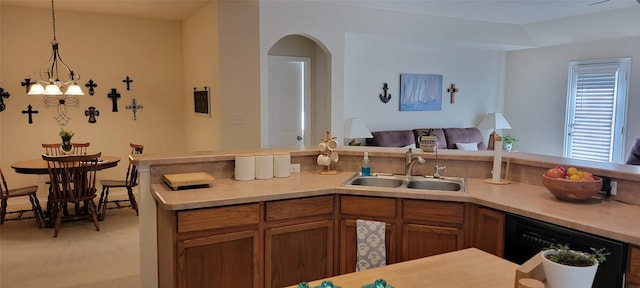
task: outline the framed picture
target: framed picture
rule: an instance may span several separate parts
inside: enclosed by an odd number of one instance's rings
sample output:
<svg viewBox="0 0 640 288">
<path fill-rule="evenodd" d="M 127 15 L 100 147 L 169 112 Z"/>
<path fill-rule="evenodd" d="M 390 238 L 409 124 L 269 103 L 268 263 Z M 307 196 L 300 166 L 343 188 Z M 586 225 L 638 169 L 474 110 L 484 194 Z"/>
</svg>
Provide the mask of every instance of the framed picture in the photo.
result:
<svg viewBox="0 0 640 288">
<path fill-rule="evenodd" d="M 194 112 L 197 114 L 203 114 L 207 116 L 210 116 L 210 104 L 209 89 L 205 85 L 204 90 L 198 91 L 194 86 Z"/>
<path fill-rule="evenodd" d="M 443 75 L 414 74 L 400 74 L 400 111 L 442 111 L 442 87 Z"/>
</svg>

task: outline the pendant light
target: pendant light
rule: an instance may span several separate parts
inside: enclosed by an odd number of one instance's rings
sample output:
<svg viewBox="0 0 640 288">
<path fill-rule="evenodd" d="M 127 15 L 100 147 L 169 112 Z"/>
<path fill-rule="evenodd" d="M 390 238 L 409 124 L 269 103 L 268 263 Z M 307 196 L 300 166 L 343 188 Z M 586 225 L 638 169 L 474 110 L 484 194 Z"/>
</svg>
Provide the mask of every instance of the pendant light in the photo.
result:
<svg viewBox="0 0 640 288">
<path fill-rule="evenodd" d="M 74 72 L 62 59 L 59 53 L 59 45 L 56 38 L 56 26 L 55 19 L 54 0 L 51 0 L 52 21 L 53 27 L 52 55 L 48 63 L 43 66 L 40 71 L 40 76 L 42 79 L 31 85 L 29 90 L 28 95 L 33 95 L 56 96 L 56 99 L 45 99 L 45 102 L 60 102 L 66 100 L 63 98 L 58 98 L 62 95 L 79 96 L 84 94 L 81 88 L 76 82 L 80 79 L 80 75 Z M 66 78 L 66 81 L 60 80 L 60 76 Z"/>
</svg>

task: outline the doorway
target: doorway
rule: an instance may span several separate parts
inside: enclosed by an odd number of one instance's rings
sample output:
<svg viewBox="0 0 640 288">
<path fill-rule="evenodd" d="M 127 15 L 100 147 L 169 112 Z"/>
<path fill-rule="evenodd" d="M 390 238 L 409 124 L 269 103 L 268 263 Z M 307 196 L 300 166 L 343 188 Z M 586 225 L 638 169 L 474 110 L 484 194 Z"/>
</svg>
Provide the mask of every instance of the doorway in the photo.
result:
<svg viewBox="0 0 640 288">
<path fill-rule="evenodd" d="M 316 40 L 302 35 L 288 35 L 275 42 L 268 50 L 265 65 L 265 74 L 269 74 L 264 79 L 265 85 L 261 103 L 262 119 L 261 124 L 261 147 L 302 146 L 311 146 L 320 142 L 331 128 L 331 57 L 326 47 Z M 299 94 L 307 93 L 309 95 L 299 101 L 292 101 L 284 96 L 286 91 L 303 91 Z M 305 80 L 292 80 L 296 78 Z M 271 67 L 275 65 L 280 67 Z"/>
<path fill-rule="evenodd" d="M 310 87 L 310 59 L 306 57 L 269 56 L 268 63 L 269 67 L 268 86 L 269 104 L 268 102 L 269 120 L 268 147 L 299 146 L 304 146 L 309 144 L 309 114 L 305 111 L 309 111 Z"/>
</svg>

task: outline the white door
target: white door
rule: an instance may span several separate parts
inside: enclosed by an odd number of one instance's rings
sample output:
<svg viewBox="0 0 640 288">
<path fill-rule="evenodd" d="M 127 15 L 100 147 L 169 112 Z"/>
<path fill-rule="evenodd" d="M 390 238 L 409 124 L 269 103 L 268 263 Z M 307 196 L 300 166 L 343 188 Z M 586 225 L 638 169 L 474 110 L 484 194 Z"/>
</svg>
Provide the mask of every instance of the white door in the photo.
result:
<svg viewBox="0 0 640 288">
<path fill-rule="evenodd" d="M 569 62 L 569 80 L 567 101 L 566 134 L 564 146 L 564 157 L 603 162 L 623 163 L 624 150 L 624 130 L 626 115 L 626 104 L 628 85 L 628 77 L 630 69 L 630 58 L 584 61 Z"/>
<path fill-rule="evenodd" d="M 310 64 L 310 59 L 305 57 L 269 56 L 268 91 L 268 110 L 269 120 L 268 147 L 297 146 L 309 145 L 309 138 L 306 132 L 309 124 L 309 113 L 304 113 L 309 110 L 310 87 L 309 82 Z"/>
</svg>

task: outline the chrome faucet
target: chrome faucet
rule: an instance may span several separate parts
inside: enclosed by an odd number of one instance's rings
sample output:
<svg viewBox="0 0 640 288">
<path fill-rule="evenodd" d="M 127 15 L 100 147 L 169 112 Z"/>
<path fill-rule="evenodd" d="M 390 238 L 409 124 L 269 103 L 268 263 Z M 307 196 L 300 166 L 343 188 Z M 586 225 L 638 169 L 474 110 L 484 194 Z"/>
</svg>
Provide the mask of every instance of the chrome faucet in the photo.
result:
<svg viewBox="0 0 640 288">
<path fill-rule="evenodd" d="M 434 150 L 435 152 L 435 160 L 436 162 L 433 177 L 435 178 L 439 178 L 441 177 L 440 173 L 441 171 L 445 171 L 447 169 L 446 166 L 439 166 L 438 159 L 439 161 L 438 156 L 437 148 L 436 146 Z"/>
<path fill-rule="evenodd" d="M 413 156 L 412 148 L 408 148 L 410 149 L 406 152 L 405 167 L 405 175 L 408 176 L 412 176 L 412 172 L 413 166 L 417 160 L 420 164 L 424 164 L 425 162 L 424 158 L 420 156 Z"/>
</svg>

